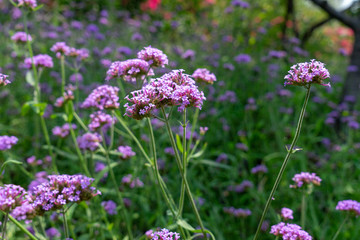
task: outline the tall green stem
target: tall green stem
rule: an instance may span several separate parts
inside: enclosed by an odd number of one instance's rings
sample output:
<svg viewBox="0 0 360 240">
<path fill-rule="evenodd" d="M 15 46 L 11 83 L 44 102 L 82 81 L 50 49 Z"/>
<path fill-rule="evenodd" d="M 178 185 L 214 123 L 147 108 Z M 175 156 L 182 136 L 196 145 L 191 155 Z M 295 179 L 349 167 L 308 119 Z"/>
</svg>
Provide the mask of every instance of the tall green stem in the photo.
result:
<svg viewBox="0 0 360 240">
<path fill-rule="evenodd" d="M 172 147 L 175 153 L 175 158 L 181 175 L 183 182 L 184 180 L 185 189 L 196 217 L 201 229 L 205 239 L 207 240 L 207 237 L 204 226 L 201 219 L 200 215 L 198 211 L 194 200 L 188 183 L 184 174 L 183 168 L 182 164 L 176 145 L 173 135 L 170 125 L 168 117 L 166 115 L 164 108 L 161 108 L 161 111 L 165 120 L 166 126 L 167 131 L 171 142 Z"/>
<path fill-rule="evenodd" d="M 63 218 L 64 226 L 64 230 L 65 238 L 68 239 L 69 237 L 69 231 L 68 224 L 66 216 L 66 212 L 64 208 L 62 210 Z"/>
<path fill-rule="evenodd" d="M 309 99 L 311 86 L 310 84 L 308 87 L 307 85 L 307 91 L 304 103 L 301 111 L 296 130 L 295 135 L 292 142 L 290 147 L 287 152 L 287 154 L 285 158 L 278 174 L 277 177 L 267 201 L 263 212 L 259 223 L 257 229 L 256 233 L 253 239 L 254 240 L 258 238 L 261 228 L 262 225 L 264 221 L 272 200 L 280 182 L 291 155 L 292 155 L 293 151 L 293 149 L 299 137 L 303 121 L 305 114 L 307 104 Z"/>
<path fill-rule="evenodd" d="M 65 93 L 65 81 L 66 83 L 65 76 L 65 56 L 63 55 L 62 54 L 60 58 L 61 68 L 61 80 L 62 78 L 61 87 L 61 93 L 64 97 Z"/>
<path fill-rule="evenodd" d="M 0 239 L 5 239 L 5 236 L 8 219 L 9 213 L 8 211 L 6 212 L 5 212 L 3 224 L 2 233 L 2 238 Z"/>
<path fill-rule="evenodd" d="M 8 216 L 10 220 L 11 221 L 24 233 L 32 240 L 38 240 L 35 236 L 26 229 L 23 225 L 10 215 Z"/>
<path fill-rule="evenodd" d="M 345 223 L 348 219 L 349 218 L 349 214 L 347 214 L 346 218 L 345 218 L 340 226 L 332 239 L 332 240 L 336 240 L 343 227 Z"/>
<path fill-rule="evenodd" d="M 182 158 L 183 172 L 186 179 L 187 160 L 187 156 L 186 137 L 186 129 L 187 125 L 186 118 L 186 109 L 184 109 L 183 116 L 183 125 L 182 123 L 183 131 L 183 140 L 182 144 L 183 148 L 183 155 L 182 153 L 183 160 Z M 185 183 L 184 178 L 182 181 L 180 198 L 179 205 L 179 216 L 181 217 L 183 209 L 184 204 L 185 192 Z"/>
<path fill-rule="evenodd" d="M 306 217 L 306 195 L 307 195 L 305 190 L 303 190 L 302 195 L 301 210 L 301 226 L 304 230 L 305 229 Z"/>
</svg>

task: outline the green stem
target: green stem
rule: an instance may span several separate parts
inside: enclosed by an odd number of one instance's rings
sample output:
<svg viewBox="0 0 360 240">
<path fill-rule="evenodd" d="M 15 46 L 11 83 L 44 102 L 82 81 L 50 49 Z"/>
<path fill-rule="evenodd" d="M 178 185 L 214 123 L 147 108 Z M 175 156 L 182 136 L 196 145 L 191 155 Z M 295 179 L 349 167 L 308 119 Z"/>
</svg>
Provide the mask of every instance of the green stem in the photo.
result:
<svg viewBox="0 0 360 240">
<path fill-rule="evenodd" d="M 193 117 L 193 119 L 191 131 L 189 140 L 188 145 L 188 149 L 190 152 L 192 141 L 193 135 L 195 131 L 196 126 L 199 114 L 200 109 L 196 108 L 195 113 Z"/>
<path fill-rule="evenodd" d="M 302 195 L 301 210 L 301 226 L 304 230 L 305 229 L 306 217 L 306 193 L 304 189 Z"/>
<path fill-rule="evenodd" d="M 66 216 L 66 212 L 64 208 L 62 210 L 63 217 L 64 227 L 64 232 L 66 240 L 68 237 L 69 239 L 69 231 L 68 224 Z"/>
<path fill-rule="evenodd" d="M 8 216 L 10 220 L 11 221 L 24 233 L 32 240 L 39 240 L 31 233 L 19 222 L 14 218 L 10 215 Z"/>
<path fill-rule="evenodd" d="M 81 119 L 76 112 L 72 101 L 70 101 L 71 105 L 71 107 L 73 115 L 78 122 L 85 131 L 88 132 L 88 129 L 84 123 Z"/>
<path fill-rule="evenodd" d="M 51 143 L 45 120 L 43 116 L 40 116 L 40 121 L 42 129 L 44 133 L 45 141 L 46 139 L 46 144 L 48 145 L 49 153 L 52 159 L 52 167 L 54 172 L 59 173 L 58 168 L 57 170 L 56 160 L 55 156 L 53 152 Z"/>
<path fill-rule="evenodd" d="M 0 238 L 5 240 L 6 227 L 7 225 L 9 213 L 8 211 L 6 212 L 5 212 L 3 224 L 2 233 L 2 238 Z"/>
<path fill-rule="evenodd" d="M 307 91 L 304 103 L 301 111 L 296 130 L 293 140 L 285 158 L 278 174 L 277 177 L 267 201 L 263 212 L 259 223 L 257 229 L 256 233 L 253 239 L 254 240 L 258 238 L 261 228 L 262 225 L 265 219 L 265 217 L 269 209 L 272 200 L 280 182 L 286 167 L 288 163 L 288 161 L 293 152 L 293 149 L 299 137 L 303 121 L 305 114 L 307 104 L 309 99 L 311 86 L 310 84 L 308 87 L 307 85 Z"/>
<path fill-rule="evenodd" d="M 62 54 L 60 58 L 61 68 L 61 80 L 62 78 L 61 87 L 61 93 L 64 97 L 65 93 L 65 81 L 66 83 L 65 76 L 65 56 L 63 55 Z"/>
<path fill-rule="evenodd" d="M 187 124 L 186 119 L 186 109 L 184 109 L 183 116 L 183 125 L 182 123 L 183 131 L 183 140 L 182 144 L 183 148 L 183 155 L 182 153 L 183 160 L 182 158 L 183 172 L 186 179 L 187 158 L 186 137 L 186 128 Z M 184 204 L 185 192 L 185 183 L 184 178 L 182 181 L 180 198 L 179 203 L 179 211 L 178 215 L 181 217 L 183 209 Z"/>
<path fill-rule="evenodd" d="M 332 239 L 332 240 L 336 240 L 343 227 L 345 223 L 348 219 L 349 218 L 349 214 L 347 214 L 346 218 L 345 218 L 340 226 Z"/>
<path fill-rule="evenodd" d="M 186 192 L 189 198 L 190 202 L 199 224 L 202 232 L 204 236 L 205 240 L 207 240 L 207 237 L 204 226 L 201 219 L 200 215 L 198 211 L 194 200 L 188 183 L 184 174 L 183 167 L 181 161 L 179 154 L 177 150 L 175 141 L 173 135 L 170 125 L 169 120 L 166 115 L 164 108 L 162 107 L 161 109 L 163 116 L 165 120 L 167 132 L 168 132 L 172 147 L 175 153 L 175 157 L 182 179 L 184 182 Z"/>
</svg>

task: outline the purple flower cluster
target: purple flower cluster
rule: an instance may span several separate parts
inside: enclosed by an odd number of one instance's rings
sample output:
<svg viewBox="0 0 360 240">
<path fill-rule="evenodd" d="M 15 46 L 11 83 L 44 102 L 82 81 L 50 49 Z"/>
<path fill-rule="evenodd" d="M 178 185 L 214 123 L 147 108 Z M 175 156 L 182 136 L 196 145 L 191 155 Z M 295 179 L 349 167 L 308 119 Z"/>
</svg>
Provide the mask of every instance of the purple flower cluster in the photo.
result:
<svg viewBox="0 0 360 240">
<path fill-rule="evenodd" d="M 89 200 L 95 196 L 101 194 L 100 191 L 95 189 L 95 187 L 91 187 L 92 182 L 93 184 L 94 179 L 81 175 L 48 175 L 49 182 L 44 183 L 35 187 L 33 193 L 34 194 L 32 204 L 35 210 L 38 215 L 43 215 L 47 211 L 57 210 L 63 208 L 63 206 L 71 202 L 76 202 L 76 203 Z"/>
<path fill-rule="evenodd" d="M 16 137 L 12 136 L 0 136 L 0 151 L 8 150 L 19 141 L 18 140 Z"/>
<path fill-rule="evenodd" d="M 115 109 L 119 107 L 120 105 L 118 101 L 119 101 L 118 93 L 119 89 L 117 87 L 113 87 L 108 85 L 101 85 L 92 91 L 91 93 L 85 100 L 81 106 L 84 108 L 94 107 L 100 109 L 100 110 L 107 109 Z"/>
<path fill-rule="evenodd" d="M 27 7 L 31 9 L 35 9 L 37 6 L 37 1 L 35 0 L 16 0 L 13 2 L 17 3 L 17 7 L 23 7 L 21 6 Z"/>
<path fill-rule="evenodd" d="M 275 225 L 272 226 L 271 229 L 270 233 L 276 236 L 281 236 L 283 240 L 312 240 L 312 237 L 305 231 L 299 226 L 295 224 L 288 224 L 281 222 L 279 224 Z"/>
<path fill-rule="evenodd" d="M 317 61 L 314 59 L 309 62 L 299 63 L 295 65 L 294 64 L 288 72 L 289 74 L 284 77 L 285 81 L 284 85 L 308 86 L 309 85 L 313 83 L 319 84 L 325 86 L 329 86 L 330 88 L 330 83 L 325 84 L 324 85 L 323 80 L 329 78 L 330 76 L 329 71 L 325 68 L 324 63 Z"/>
<path fill-rule="evenodd" d="M 5 211 L 3 212 L 8 212 L 18 206 L 21 206 L 25 201 L 26 203 L 26 195 L 27 193 L 24 188 L 21 187 L 16 185 L 10 184 L 5 184 L 4 186 L 0 186 L 0 210 Z"/>
<path fill-rule="evenodd" d="M 209 84 L 213 84 L 216 80 L 216 76 L 208 70 L 204 68 L 198 68 L 200 69 L 196 69 L 192 76 L 196 81 L 200 82 L 204 82 Z"/>
<path fill-rule="evenodd" d="M 312 184 L 317 185 L 319 186 L 321 181 L 322 181 L 320 177 L 318 177 L 315 173 L 303 172 L 299 173 L 301 174 L 295 174 L 295 175 L 292 179 L 295 183 L 294 185 L 290 185 L 290 188 L 300 188 L 305 184 Z"/>
<path fill-rule="evenodd" d="M 55 239 L 53 238 L 57 238 L 61 237 L 61 234 L 56 228 L 52 227 L 48 229 L 47 228 L 46 233 L 47 237 L 51 240 Z"/>
<path fill-rule="evenodd" d="M 244 218 L 251 215 L 253 213 L 248 209 L 243 209 L 239 208 L 237 209 L 233 207 L 225 207 L 224 206 L 223 211 L 226 213 L 236 217 L 240 217 Z"/>
<path fill-rule="evenodd" d="M 57 98 L 54 104 L 54 106 L 59 107 L 65 106 L 64 105 L 67 101 L 72 100 L 74 99 L 74 95 L 72 90 L 70 89 L 66 89 L 62 97 Z"/>
<path fill-rule="evenodd" d="M 6 78 L 8 78 L 8 75 L 5 75 L 0 73 L 0 86 L 5 86 L 9 84 L 10 84 L 10 81 Z"/>
<path fill-rule="evenodd" d="M 33 219 L 36 215 L 33 205 L 28 201 L 26 201 L 21 204 L 21 205 L 16 207 L 13 211 L 11 211 L 10 215 L 19 221 Z"/>
<path fill-rule="evenodd" d="M 53 63 L 52 59 L 49 55 L 45 54 L 40 54 L 33 57 L 33 60 L 35 67 L 40 68 L 52 68 L 54 64 Z M 26 58 L 24 61 L 24 68 L 31 69 L 32 67 L 32 59 L 30 58 Z"/>
<path fill-rule="evenodd" d="M 101 205 L 104 209 L 109 215 L 116 215 L 117 213 L 116 206 L 117 208 L 117 206 L 115 202 L 111 200 L 107 201 L 103 201 L 101 204 Z"/>
<path fill-rule="evenodd" d="M 357 216 L 359 216 L 360 214 L 360 203 L 354 200 L 342 200 L 344 201 L 339 201 L 336 207 L 336 210 L 342 211 L 346 211 L 355 214 Z"/>
<path fill-rule="evenodd" d="M 229 191 L 238 192 L 236 193 L 241 193 L 247 190 L 248 189 L 253 187 L 253 183 L 252 182 L 248 180 L 244 180 L 243 182 L 237 185 L 231 185 L 226 189 Z"/>
<path fill-rule="evenodd" d="M 177 111 L 183 111 L 185 108 L 193 106 L 201 109 L 204 100 L 206 99 L 203 92 L 198 90 L 194 80 L 188 75 L 183 73 L 183 70 L 175 70 L 166 74 L 159 78 L 152 79 L 149 84 L 145 85 L 142 89 L 131 93 L 132 97 L 126 96 L 125 99 L 129 102 L 124 105 L 126 108 L 126 115 L 135 119 L 139 120 L 143 118 L 152 116 L 152 110 L 166 106 L 179 106 Z M 132 106 L 128 104 L 132 102 Z"/>
<path fill-rule="evenodd" d="M 140 59 L 128 59 L 130 60 L 123 61 L 119 63 L 118 68 L 118 75 L 119 77 L 123 77 L 125 81 L 132 82 L 136 82 L 137 78 L 144 79 L 148 74 L 150 69 L 150 65 L 145 61 Z"/>
<path fill-rule="evenodd" d="M 282 208 L 281 211 L 281 217 L 285 220 L 293 219 L 293 211 L 291 209 L 287 208 Z"/>
<path fill-rule="evenodd" d="M 70 131 L 70 125 L 69 123 L 65 123 L 64 125 L 60 127 L 61 126 L 57 126 L 52 129 L 52 131 L 53 135 L 58 136 L 61 138 L 64 138 L 69 135 Z M 72 124 L 71 127 L 72 129 L 76 129 L 78 127 L 74 124 Z"/>
<path fill-rule="evenodd" d="M 84 135 L 80 136 L 77 137 L 77 142 L 79 146 L 80 149 L 95 151 L 99 146 L 102 141 L 102 137 L 97 133 L 85 133 Z"/>
<path fill-rule="evenodd" d="M 144 49 L 137 53 L 137 57 L 147 62 L 150 66 L 151 67 L 163 67 L 168 64 L 168 59 L 166 55 L 160 50 L 149 46 L 150 47 L 145 47 Z"/>
<path fill-rule="evenodd" d="M 151 239 L 154 240 L 176 240 L 180 239 L 180 235 L 179 234 L 175 232 L 170 232 L 167 228 L 166 230 L 165 228 L 160 231 L 157 231 L 151 234 Z"/>
<path fill-rule="evenodd" d="M 267 173 L 268 171 L 267 167 L 265 165 L 261 164 L 259 165 L 258 165 L 251 169 L 251 173 L 253 174 L 262 173 Z"/>
<path fill-rule="evenodd" d="M 112 117 L 112 116 L 101 111 L 96 111 L 98 112 L 95 112 L 90 115 L 91 121 L 89 125 L 88 126 L 91 131 L 95 131 L 101 128 L 104 132 L 105 131 L 112 126 L 111 125 L 115 123 L 116 122 L 116 118 Z"/>
<path fill-rule="evenodd" d="M 11 38 L 11 40 L 15 42 L 16 43 L 26 43 L 28 41 L 32 41 L 32 37 L 28 34 L 27 34 L 24 32 L 16 32 Z"/>
<path fill-rule="evenodd" d="M 130 174 L 127 175 L 122 178 L 122 184 L 129 186 L 131 188 L 140 188 L 144 186 L 144 184 L 139 178 L 135 178 Z"/>
<path fill-rule="evenodd" d="M 120 146 L 119 145 L 118 150 L 121 154 L 121 159 L 126 160 L 136 155 L 136 153 L 131 150 L 133 149 L 129 146 Z"/>
<path fill-rule="evenodd" d="M 56 53 L 56 57 L 59 58 L 62 56 L 76 57 L 77 58 L 80 60 L 83 60 L 89 57 L 89 51 L 86 49 L 78 49 L 71 47 L 67 46 L 65 42 L 56 42 L 51 48 L 50 50 L 55 53 Z"/>
</svg>

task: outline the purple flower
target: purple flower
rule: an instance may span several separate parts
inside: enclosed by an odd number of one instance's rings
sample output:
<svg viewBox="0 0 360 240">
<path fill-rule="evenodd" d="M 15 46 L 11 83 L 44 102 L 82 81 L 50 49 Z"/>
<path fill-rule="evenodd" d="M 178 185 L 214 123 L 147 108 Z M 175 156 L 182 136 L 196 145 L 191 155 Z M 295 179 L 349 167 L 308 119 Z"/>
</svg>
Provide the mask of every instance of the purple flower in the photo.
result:
<svg viewBox="0 0 360 240">
<path fill-rule="evenodd" d="M 180 235 L 179 234 L 175 232 L 170 232 L 167 228 L 166 230 L 165 228 L 160 231 L 157 231 L 151 234 L 151 239 L 154 240 L 176 240 L 180 239 Z"/>
<path fill-rule="evenodd" d="M 244 180 L 243 182 L 237 185 L 231 185 L 226 189 L 229 191 L 238 192 L 236 193 L 241 193 L 247 190 L 248 189 L 253 187 L 253 183 L 252 182 L 248 180 Z"/>
<path fill-rule="evenodd" d="M 61 97 L 57 98 L 54 104 L 55 107 L 60 107 L 64 106 L 64 104 L 70 100 L 73 100 L 74 98 L 73 91 L 70 89 L 65 89 L 65 91 Z"/>
<path fill-rule="evenodd" d="M 70 131 L 70 127 L 69 123 L 65 123 L 64 125 L 60 127 L 61 126 L 57 126 L 52 129 L 52 131 L 53 135 L 58 136 L 61 138 L 64 138 L 69 135 Z M 71 127 L 72 129 L 76 129 L 77 128 L 75 124 L 72 124 Z"/>
<path fill-rule="evenodd" d="M 250 55 L 246 54 L 241 54 L 237 55 L 234 59 L 237 63 L 247 63 L 251 61 L 252 60 Z"/>
<path fill-rule="evenodd" d="M 64 55 L 65 55 L 70 52 L 70 47 L 65 44 L 67 43 L 63 42 L 58 42 L 56 43 L 52 46 L 50 50 L 55 53 L 56 53 L 56 57 L 59 58 Z"/>
<path fill-rule="evenodd" d="M 113 87 L 108 85 L 103 85 L 98 87 L 94 90 L 92 92 L 85 100 L 81 106 L 82 107 L 84 108 L 95 107 L 101 110 L 106 109 L 115 109 L 119 107 L 120 105 L 118 101 L 119 101 L 118 93 L 119 89 L 117 87 Z"/>
<path fill-rule="evenodd" d="M 184 59 L 194 60 L 195 56 L 195 51 L 188 49 L 190 50 L 187 50 L 180 56 Z"/>
<path fill-rule="evenodd" d="M 140 188 L 144 186 L 144 183 L 138 178 L 136 178 L 134 177 L 130 174 L 127 175 L 122 178 L 122 183 L 125 185 L 129 186 L 131 188 L 136 188 L 134 187 Z"/>
<path fill-rule="evenodd" d="M 11 40 L 15 42 L 16 43 L 26 43 L 28 41 L 32 41 L 32 37 L 28 34 L 27 34 L 24 32 L 16 32 L 11 38 Z"/>
<path fill-rule="evenodd" d="M 131 147 L 129 146 L 120 146 L 119 145 L 118 150 L 121 154 L 121 159 L 125 160 L 130 158 L 136 155 L 135 152 L 133 152 Z"/>
<path fill-rule="evenodd" d="M 143 48 L 145 49 L 137 53 L 137 57 L 147 62 L 150 66 L 151 67 L 163 67 L 168 64 L 168 59 L 166 55 L 160 50 L 150 46 L 148 47 Z"/>
<path fill-rule="evenodd" d="M 283 240 L 312 240 L 312 237 L 305 231 L 299 226 L 295 224 L 288 224 L 281 222 L 279 224 L 275 225 L 272 226 L 271 229 L 270 233 L 276 236 L 281 236 Z"/>
<path fill-rule="evenodd" d="M 267 173 L 268 171 L 267 167 L 265 165 L 261 164 L 262 165 L 258 165 L 251 169 L 251 173 L 253 174 L 262 173 Z"/>
<path fill-rule="evenodd" d="M 115 202 L 111 200 L 107 201 L 103 201 L 101 204 L 101 205 L 104 209 L 109 215 L 116 215 L 117 213 L 116 206 L 117 208 L 117 206 Z"/>
<path fill-rule="evenodd" d="M 291 209 L 287 208 L 282 208 L 281 211 L 281 217 L 285 219 L 284 220 L 294 219 L 293 218 L 293 211 Z"/>
<path fill-rule="evenodd" d="M 342 200 L 344 201 L 339 201 L 336 207 L 336 210 L 343 211 L 344 211 L 355 214 L 357 216 L 359 216 L 360 214 L 360 203 L 354 200 Z"/>
<path fill-rule="evenodd" d="M 212 84 L 216 81 L 216 76 L 208 70 L 204 68 L 200 68 L 196 70 L 195 71 L 192 75 L 192 76 L 195 80 L 199 82 L 203 82 L 207 83 Z"/>
<path fill-rule="evenodd" d="M 8 150 L 19 141 L 18 140 L 16 137 L 12 136 L 0 136 L 0 151 Z"/>
<path fill-rule="evenodd" d="M 11 83 L 7 78 L 10 76 L 6 75 L 3 75 L 5 74 L 0 73 L 0 86 L 5 86 Z"/>
<path fill-rule="evenodd" d="M 323 63 L 320 62 L 313 59 L 311 62 L 298 63 L 298 64 L 292 66 L 290 71 L 289 69 L 288 73 L 290 73 L 284 77 L 285 81 L 285 85 L 307 86 L 313 83 L 319 84 L 325 86 L 329 86 L 330 88 L 330 83 L 326 84 L 323 83 L 323 80 L 330 77 L 329 71 L 325 68 Z"/>
<path fill-rule="evenodd" d="M 233 207 L 225 207 L 224 206 L 223 211 L 226 213 L 236 217 L 240 217 L 244 218 L 251 215 L 253 213 L 248 209 L 240 209 L 242 208 L 237 209 Z"/>
<path fill-rule="evenodd" d="M 18 221 L 27 220 L 26 222 L 29 222 L 30 219 L 33 219 L 36 215 L 36 214 L 32 205 L 27 201 L 25 201 L 25 202 L 13 209 L 10 213 L 11 216 L 18 220 Z"/>
<path fill-rule="evenodd" d="M 95 151 L 99 146 L 102 141 L 102 137 L 97 133 L 85 133 L 84 135 L 77 137 L 77 142 L 79 146 L 80 149 Z"/>
<path fill-rule="evenodd" d="M 112 126 L 111 125 L 115 123 L 116 121 L 116 119 L 110 115 L 105 113 L 101 111 L 98 111 L 90 115 L 91 120 L 89 126 L 90 131 L 95 131 L 101 128 L 104 132 L 105 131 Z"/>
<path fill-rule="evenodd" d="M 100 191 L 91 186 L 94 180 L 94 179 L 81 175 L 48 175 L 49 182 L 44 183 L 35 187 L 33 193 L 33 201 L 31 202 L 35 210 L 38 215 L 43 215 L 47 211 L 51 211 L 61 209 L 65 205 L 71 202 L 76 202 L 76 203 L 89 200 L 95 196 L 101 194 Z"/>
<path fill-rule="evenodd" d="M 10 184 L 5 184 L 4 186 L 0 186 L 0 210 L 5 211 L 3 212 L 8 212 L 16 207 L 21 205 L 26 202 L 26 195 L 27 193 L 24 188 L 21 187 L 16 185 Z"/>
<path fill-rule="evenodd" d="M 234 7 L 249 8 L 250 6 L 251 5 L 247 2 L 239 0 L 232 0 L 231 5 L 236 6 Z"/>
<path fill-rule="evenodd" d="M 270 51 L 269 51 L 268 55 L 269 57 L 278 58 L 283 58 L 288 54 L 284 51 L 280 51 L 272 50 Z"/>
<path fill-rule="evenodd" d="M 137 78 L 143 80 L 147 75 L 151 74 L 150 71 L 150 67 L 149 63 L 143 60 L 139 59 L 128 59 L 130 60 L 123 61 L 118 63 L 118 76 L 123 77 L 125 81 L 132 82 L 136 82 Z"/>
<path fill-rule="evenodd" d="M 60 232 L 56 229 L 57 228 L 52 227 L 48 229 L 47 228 L 46 233 L 47 237 L 51 240 L 54 238 L 62 237 L 61 236 Z"/>
<path fill-rule="evenodd" d="M 69 78 L 70 82 L 75 83 L 84 81 L 83 80 L 83 76 L 79 73 L 76 73 L 72 74 Z"/>
<path fill-rule="evenodd" d="M 320 177 L 319 177 L 314 173 L 304 172 L 299 173 L 301 174 L 295 174 L 295 175 L 292 179 L 295 183 L 294 185 L 290 185 L 290 188 L 300 188 L 305 184 L 313 184 L 319 186 L 321 181 L 322 181 Z"/>
<path fill-rule="evenodd" d="M 17 3 L 17 7 L 23 7 L 23 6 L 31 9 L 35 9 L 37 7 L 37 3 L 36 0 L 14 0 L 15 3 Z"/>
<path fill-rule="evenodd" d="M 45 54 L 40 54 L 33 57 L 33 62 L 31 58 L 26 58 L 24 61 L 24 68 L 31 69 L 32 67 L 32 63 L 34 63 L 35 67 L 40 68 L 51 68 L 53 67 L 53 63 L 52 59 L 49 55 Z"/>
</svg>

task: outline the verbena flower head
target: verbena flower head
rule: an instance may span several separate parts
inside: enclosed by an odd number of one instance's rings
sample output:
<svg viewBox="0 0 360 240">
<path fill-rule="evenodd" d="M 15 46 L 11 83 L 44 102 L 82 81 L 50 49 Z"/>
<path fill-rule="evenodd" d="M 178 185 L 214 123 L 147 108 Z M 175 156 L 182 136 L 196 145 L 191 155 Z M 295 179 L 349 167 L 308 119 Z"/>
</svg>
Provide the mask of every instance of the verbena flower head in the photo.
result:
<svg viewBox="0 0 360 240">
<path fill-rule="evenodd" d="M 122 155 L 121 154 L 121 159 L 125 160 L 130 158 L 136 155 L 136 153 L 131 150 L 133 149 L 129 146 L 120 146 L 119 145 L 118 150 Z"/>
<path fill-rule="evenodd" d="M 116 215 L 117 213 L 116 206 L 117 208 L 117 206 L 115 202 L 111 200 L 107 201 L 103 201 L 101 204 L 101 205 L 104 209 L 109 215 Z"/>
<path fill-rule="evenodd" d="M 89 125 L 88 126 L 91 131 L 95 131 L 101 128 L 104 132 L 105 131 L 112 126 L 111 125 L 115 123 L 116 122 L 116 118 L 112 117 L 112 116 L 101 111 L 97 111 L 97 112 L 91 114 L 90 116 L 91 120 Z"/>
<path fill-rule="evenodd" d="M 167 106 L 178 106 L 178 111 L 182 112 L 185 108 L 194 106 L 201 109 L 204 100 L 206 99 L 203 92 L 198 90 L 194 80 L 188 75 L 183 73 L 183 70 L 175 70 L 166 74 L 159 78 L 153 79 L 140 90 L 134 92 L 124 98 L 129 102 L 124 105 L 126 108 L 126 115 L 135 119 L 141 119 L 145 117 L 152 117 L 152 110 Z M 132 102 L 132 105 L 128 104 Z"/>
<path fill-rule="evenodd" d="M 63 42 L 56 42 L 51 48 L 50 50 L 55 53 L 56 53 L 56 57 L 59 58 L 63 55 L 65 55 L 70 51 L 70 47 L 65 44 L 67 43 Z"/>
<path fill-rule="evenodd" d="M 25 32 L 16 32 L 11 38 L 11 40 L 15 42 L 16 43 L 26 43 L 28 41 L 32 41 L 32 36 L 31 38 L 30 34 L 26 34 Z"/>
<path fill-rule="evenodd" d="M 77 142 L 79 146 L 80 149 L 95 151 L 99 146 L 102 141 L 102 137 L 97 133 L 85 133 L 84 135 L 77 137 Z"/>
<path fill-rule="evenodd" d="M 26 7 L 31 9 L 35 9 L 37 6 L 37 1 L 35 0 L 14 0 L 15 3 L 17 3 L 17 7 Z"/>
<path fill-rule="evenodd" d="M 62 97 L 57 98 L 54 104 L 54 106 L 59 107 L 65 106 L 63 105 L 70 100 L 73 100 L 74 99 L 74 95 L 72 90 L 68 89 L 66 89 Z"/>
<path fill-rule="evenodd" d="M 111 64 L 106 74 L 106 76 L 105 80 L 108 81 L 112 79 L 117 78 L 119 75 L 119 71 L 120 63 L 122 62 L 118 61 L 116 61 L 112 63 Z"/>
<path fill-rule="evenodd" d="M 82 105 L 83 108 L 95 107 L 101 110 L 106 109 L 115 109 L 119 107 L 119 105 L 120 107 L 118 94 L 119 88 L 110 86 L 108 85 L 103 85 L 98 87 L 94 90 L 92 92 L 85 100 Z"/>
<path fill-rule="evenodd" d="M 146 61 L 139 59 L 128 59 L 130 60 L 123 61 L 119 63 L 118 68 L 118 75 L 119 77 L 123 77 L 125 81 L 132 82 L 136 82 L 137 78 L 142 80 L 148 75 L 152 75 L 152 73 L 150 70 L 150 66 Z"/>
<path fill-rule="evenodd" d="M 282 208 L 281 211 L 281 217 L 285 220 L 293 219 L 293 211 L 291 209 L 287 208 Z"/>
<path fill-rule="evenodd" d="M 279 224 L 275 225 L 272 226 L 271 229 L 270 233 L 276 236 L 278 236 L 282 237 L 283 240 L 312 240 L 312 237 L 305 231 L 299 226 L 295 224 L 288 224 L 281 222 Z"/>
<path fill-rule="evenodd" d="M 145 47 L 144 49 L 137 53 L 137 57 L 147 62 L 150 66 L 151 67 L 163 67 L 168 64 L 168 59 L 166 55 L 160 50 L 149 46 L 150 47 Z"/>
<path fill-rule="evenodd" d="M 180 239 L 180 235 L 179 234 L 175 232 L 170 232 L 167 228 L 166 230 L 165 228 L 160 231 L 153 232 L 151 235 L 151 239 L 154 240 L 176 240 Z"/>
<path fill-rule="evenodd" d="M 295 65 L 293 65 L 286 76 L 284 77 L 285 81 L 284 85 L 308 86 L 309 85 L 314 83 L 317 84 L 330 87 L 330 83 L 326 84 L 322 81 L 330 77 L 329 71 L 326 69 L 324 63 L 317 61 L 314 59 L 309 62 L 299 63 Z"/>
<path fill-rule="evenodd" d="M 209 84 L 213 84 L 216 80 L 216 76 L 208 70 L 204 68 L 200 68 L 196 70 L 195 71 L 192 75 L 192 76 L 196 81 L 200 82 L 204 82 Z"/>
<path fill-rule="evenodd" d="M 224 207 L 223 210 L 226 214 L 227 213 L 236 217 L 240 217 L 244 218 L 251 215 L 252 213 L 249 209 L 245 209 L 239 208 L 237 209 L 233 207 Z"/>
<path fill-rule="evenodd" d="M 61 126 L 57 126 L 52 129 L 52 131 L 53 135 L 58 136 L 61 138 L 64 138 L 69 135 L 70 131 L 70 128 L 75 129 L 77 128 L 75 124 L 71 124 L 71 128 L 69 123 L 65 123 L 64 125 L 60 127 Z"/>
<path fill-rule="evenodd" d="M 354 200 L 342 200 L 344 201 L 339 201 L 336 207 L 336 210 L 349 212 L 355 214 L 357 216 L 359 216 L 360 214 L 360 203 Z"/>
<path fill-rule="evenodd" d="M 26 201 L 26 197 L 25 197 L 27 193 L 24 188 L 21 187 L 16 185 L 10 184 L 5 184 L 4 186 L 0 186 L 0 210 L 5 211 L 3 212 L 8 212 L 18 206 L 20 206 Z"/>
<path fill-rule="evenodd" d="M 258 165 L 251 169 L 251 173 L 254 174 L 263 173 L 267 173 L 268 171 L 267 167 L 265 165 L 261 164 L 259 165 Z"/>
<path fill-rule="evenodd" d="M 291 188 L 300 188 L 305 184 L 311 184 L 319 186 L 321 181 L 322 181 L 320 177 L 319 177 L 314 173 L 304 172 L 299 173 L 301 174 L 295 174 L 295 176 L 291 179 L 295 182 L 294 185 L 290 185 Z"/>
<path fill-rule="evenodd" d="M 6 75 L 0 73 L 0 86 L 5 86 L 11 83 L 7 78 L 10 76 Z"/>
<path fill-rule="evenodd" d="M 30 202 L 29 204 L 29 196 L 26 201 L 19 206 L 18 206 L 11 211 L 10 215 L 19 221 L 25 220 L 29 220 L 33 219 L 36 215 L 34 208 Z"/>
<path fill-rule="evenodd" d="M 144 184 L 139 178 L 135 177 L 134 177 L 130 174 L 127 175 L 122 178 L 122 184 L 129 186 L 131 188 L 140 188 L 144 186 Z"/>
<path fill-rule="evenodd" d="M 16 137 L 12 136 L 0 136 L 0 151 L 8 150 L 19 141 L 18 140 Z"/>
<path fill-rule="evenodd" d="M 45 54 L 40 54 L 33 57 L 35 67 L 40 68 L 51 68 L 53 67 L 53 63 L 52 59 L 49 55 Z M 32 59 L 30 58 L 26 58 L 24 61 L 24 67 L 28 69 L 31 69 L 32 67 Z"/>
<path fill-rule="evenodd" d="M 91 186 L 94 180 L 94 179 L 81 175 L 48 175 L 49 182 L 44 183 L 35 187 L 33 193 L 34 194 L 32 204 L 35 210 L 38 215 L 43 215 L 47 211 L 51 211 L 61 209 L 65 205 L 71 202 L 77 203 L 83 201 L 89 200 L 95 196 L 101 194 L 100 191 Z"/>
</svg>

